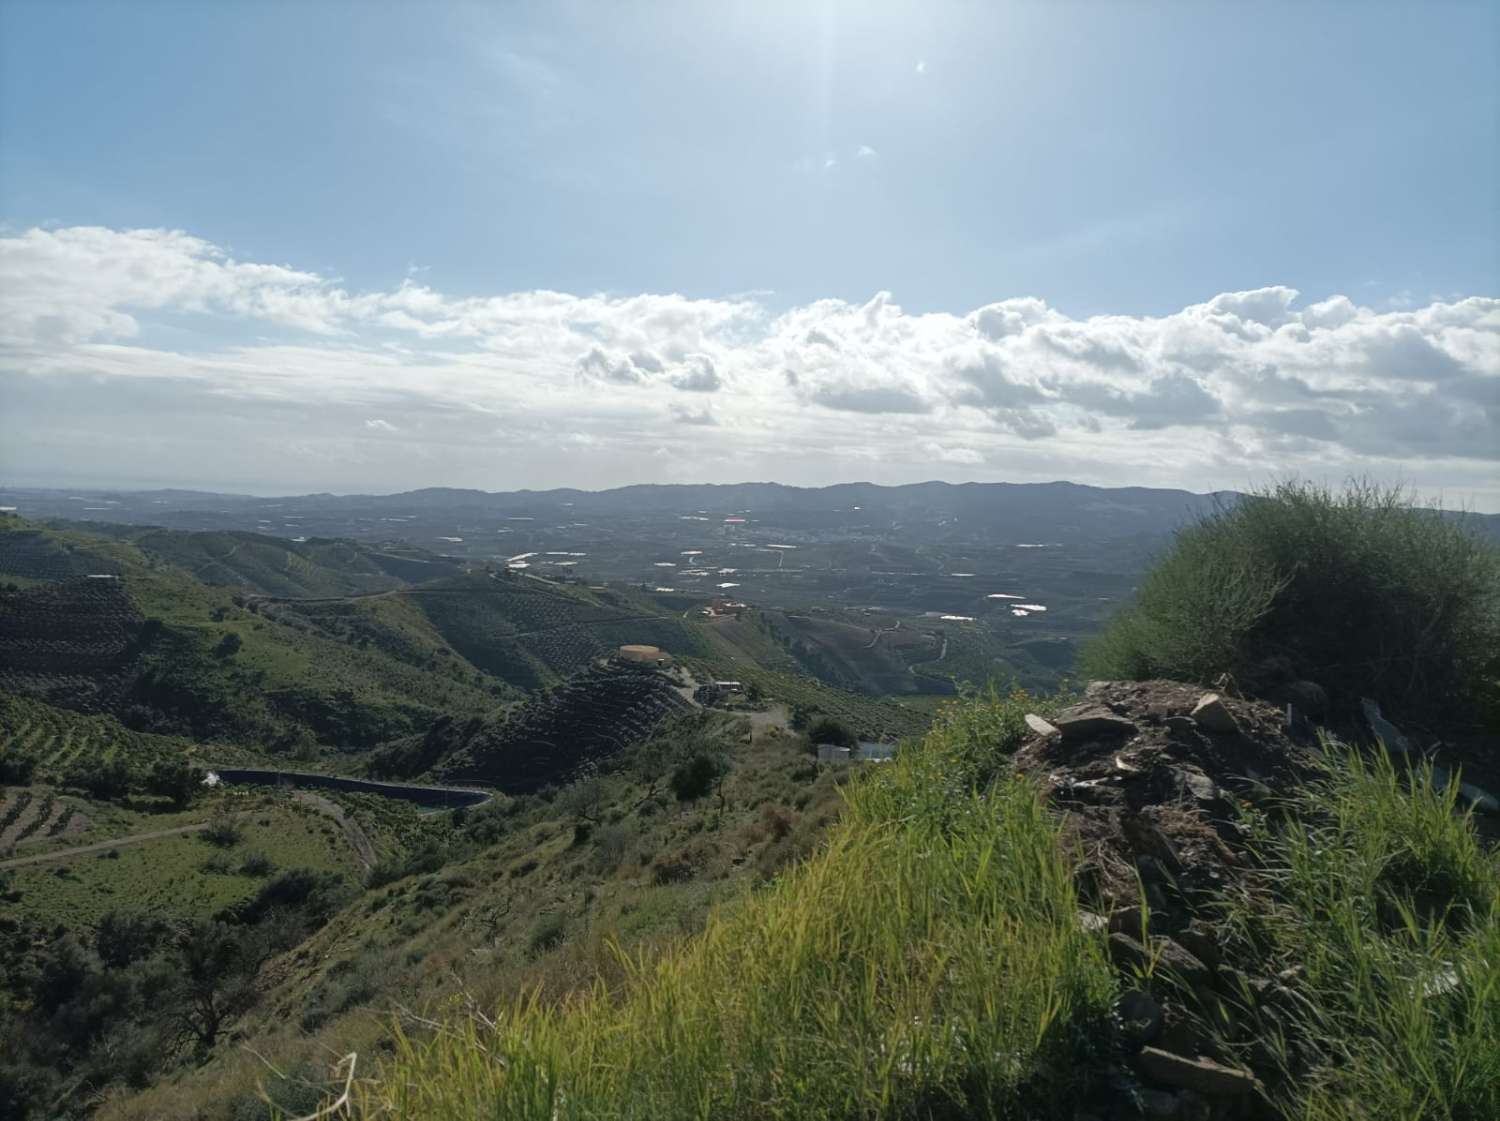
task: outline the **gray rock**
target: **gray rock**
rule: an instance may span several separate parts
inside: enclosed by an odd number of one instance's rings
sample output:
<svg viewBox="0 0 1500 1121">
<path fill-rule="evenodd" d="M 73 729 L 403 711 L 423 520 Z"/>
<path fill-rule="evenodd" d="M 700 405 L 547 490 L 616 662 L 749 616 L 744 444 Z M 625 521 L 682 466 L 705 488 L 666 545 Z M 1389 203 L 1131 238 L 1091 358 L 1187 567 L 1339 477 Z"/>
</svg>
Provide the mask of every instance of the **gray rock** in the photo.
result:
<svg viewBox="0 0 1500 1121">
<path fill-rule="evenodd" d="M 1200 803 L 1212 803 L 1218 799 L 1219 791 L 1215 783 L 1206 775 L 1199 771 L 1185 768 L 1177 768 L 1175 774 L 1179 789 L 1187 796 Z"/>
<path fill-rule="evenodd" d="M 1132 989 L 1124 992 L 1117 998 L 1115 1008 L 1121 1022 L 1123 1034 L 1128 1041 L 1137 1046 L 1154 1043 L 1160 1035 L 1163 1024 L 1163 1014 L 1160 1005 L 1147 993 L 1139 989 Z"/>
<path fill-rule="evenodd" d="M 1074 742 L 1100 736 L 1127 736 L 1135 734 L 1137 727 L 1133 722 L 1112 712 L 1103 706 L 1095 705 L 1079 705 L 1065 710 L 1051 722 L 1058 730 L 1065 741 Z"/>
<path fill-rule="evenodd" d="M 1111 960 L 1121 970 L 1137 970 L 1144 971 L 1151 967 L 1152 963 L 1151 955 L 1145 946 L 1135 938 L 1125 933 L 1115 932 L 1110 935 L 1108 941 L 1108 949 Z"/>
<path fill-rule="evenodd" d="M 1140 938 L 1143 932 L 1143 909 L 1138 904 L 1119 908 L 1111 912 L 1108 921 L 1108 928 L 1110 932 L 1128 935 L 1134 938 Z"/>
<path fill-rule="evenodd" d="M 1121 970 L 1144 973 L 1150 971 L 1157 975 L 1171 976 L 1196 989 L 1213 983 L 1213 972 L 1204 963 L 1170 938 L 1153 939 L 1151 950 L 1130 934 L 1116 932 L 1109 935 L 1108 946 L 1111 959 Z"/>
<path fill-rule="evenodd" d="M 1196 733 L 1198 729 L 1196 722 L 1191 717 L 1180 715 L 1166 717 L 1164 722 L 1169 731 L 1177 735 L 1185 735 Z"/>
<path fill-rule="evenodd" d="M 1259 1087 L 1256 1078 L 1250 1071 L 1227 1067 L 1205 1058 L 1189 1058 L 1154 1047 L 1145 1047 L 1137 1057 L 1137 1065 L 1146 1077 L 1162 1085 L 1190 1090 L 1208 1097 L 1235 1097 L 1252 1093 Z"/>
<path fill-rule="evenodd" d="M 1033 733 L 1046 737 L 1058 736 L 1060 733 L 1057 727 L 1038 715 L 1027 713 L 1024 718 L 1025 723 Z"/>
<path fill-rule="evenodd" d="M 1221 960 L 1217 937 L 1210 926 L 1201 919 L 1193 919 L 1186 928 L 1176 933 L 1175 938 L 1186 949 L 1201 961 L 1211 968 L 1216 968 Z"/>
<path fill-rule="evenodd" d="M 1173 939 L 1163 939 L 1157 946 L 1158 953 L 1157 970 L 1178 978 L 1195 988 L 1211 985 L 1214 978 L 1214 972 L 1198 958 Z"/>
<path fill-rule="evenodd" d="M 1464 805 L 1470 807 L 1477 813 L 1490 814 L 1500 813 L 1500 801 L 1483 789 L 1474 784 L 1459 781 L 1458 788 L 1459 801 Z M 1433 781 L 1436 788 L 1446 790 L 1453 780 L 1452 773 L 1446 768 L 1439 766 L 1433 766 Z"/>
<path fill-rule="evenodd" d="M 1192 711 L 1191 716 L 1200 728 L 1214 733 L 1229 734 L 1238 732 L 1238 725 L 1230 711 L 1217 693 L 1207 693 L 1202 695 Z"/>
<path fill-rule="evenodd" d="M 1078 910 L 1078 919 L 1080 928 L 1089 933 L 1103 933 L 1108 929 L 1109 921 L 1102 915 L 1084 910 Z"/>
</svg>

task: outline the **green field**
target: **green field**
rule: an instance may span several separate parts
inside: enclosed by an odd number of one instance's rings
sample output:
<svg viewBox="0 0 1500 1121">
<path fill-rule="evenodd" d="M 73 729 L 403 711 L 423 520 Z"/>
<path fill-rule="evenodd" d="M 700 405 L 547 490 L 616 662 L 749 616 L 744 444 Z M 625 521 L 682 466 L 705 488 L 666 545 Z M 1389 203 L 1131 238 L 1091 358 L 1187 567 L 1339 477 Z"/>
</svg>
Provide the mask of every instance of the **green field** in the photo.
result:
<svg viewBox="0 0 1500 1121">
<path fill-rule="evenodd" d="M 176 920 L 206 917 L 254 895 L 266 877 L 240 874 L 237 870 L 248 853 L 266 855 L 278 870 L 302 868 L 341 873 L 357 880 L 358 866 L 346 842 L 331 821 L 299 805 L 258 795 L 230 794 L 180 815 L 136 815 L 133 823 L 116 817 L 109 825 L 134 827 L 111 835 L 119 838 L 205 820 L 220 813 L 231 814 L 243 838 L 232 847 L 219 848 L 196 834 L 168 836 L 66 860 L 10 870 L 11 887 L 20 897 L 6 909 L 13 917 L 47 926 L 60 924 L 72 930 L 89 930 L 107 911 L 124 909 Z M 228 872 L 205 869 L 216 858 L 227 862 Z"/>
</svg>

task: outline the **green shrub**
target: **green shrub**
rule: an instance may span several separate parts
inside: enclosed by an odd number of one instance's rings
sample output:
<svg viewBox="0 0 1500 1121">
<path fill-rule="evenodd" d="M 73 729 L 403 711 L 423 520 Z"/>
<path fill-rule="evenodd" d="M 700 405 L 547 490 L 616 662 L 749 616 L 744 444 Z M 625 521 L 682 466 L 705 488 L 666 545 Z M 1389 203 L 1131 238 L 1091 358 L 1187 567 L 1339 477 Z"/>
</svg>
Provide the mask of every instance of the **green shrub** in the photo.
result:
<svg viewBox="0 0 1500 1121">
<path fill-rule="evenodd" d="M 242 838 L 241 831 L 234 821 L 225 816 L 220 816 L 211 821 L 203 831 L 202 836 L 205 841 L 220 848 L 228 848 L 238 844 Z"/>
<path fill-rule="evenodd" d="M 807 733 L 809 741 L 815 745 L 826 744 L 854 748 L 858 741 L 854 733 L 844 724 L 830 717 L 822 717 L 813 723 Z"/>
<path fill-rule="evenodd" d="M 238 870 L 240 875 L 259 878 L 267 876 L 275 871 L 276 866 L 273 860 L 262 852 L 251 852 L 244 855 Z"/>
<path fill-rule="evenodd" d="M 534 955 L 544 953 L 561 943 L 565 935 L 565 922 L 560 914 L 554 912 L 541 915 L 533 925 L 528 936 L 528 951 Z"/>
<path fill-rule="evenodd" d="M 1339 492 L 1308 483 L 1288 482 L 1220 509 L 1179 532 L 1169 553 L 1144 577 L 1134 605 L 1121 612 L 1084 651 L 1080 667 L 1092 678 L 1169 678 L 1208 683 L 1224 673 L 1251 690 L 1294 677 L 1319 682 L 1344 706 L 1367 694 L 1407 709 L 1432 709 L 1458 701 L 1486 701 L 1500 677 L 1500 553 L 1460 518 L 1417 507 L 1407 492 L 1355 482 Z"/>
</svg>

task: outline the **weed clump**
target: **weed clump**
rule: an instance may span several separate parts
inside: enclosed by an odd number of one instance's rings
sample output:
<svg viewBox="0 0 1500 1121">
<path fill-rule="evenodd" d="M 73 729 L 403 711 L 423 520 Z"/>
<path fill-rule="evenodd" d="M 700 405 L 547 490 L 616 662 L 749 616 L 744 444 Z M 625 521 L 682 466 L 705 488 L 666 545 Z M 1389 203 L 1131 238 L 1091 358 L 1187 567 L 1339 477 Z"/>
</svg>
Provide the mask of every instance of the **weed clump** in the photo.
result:
<svg viewBox="0 0 1500 1121">
<path fill-rule="evenodd" d="M 1500 1116 L 1500 859 L 1479 840 L 1471 816 L 1455 812 L 1454 791 L 1435 784 L 1430 768 L 1404 773 L 1382 753 L 1369 762 L 1353 752 L 1332 751 L 1329 778 L 1296 794 L 1280 824 L 1259 821 L 1252 846 L 1274 893 L 1243 893 L 1229 900 L 1225 925 L 1229 943 L 1281 968 L 1291 995 L 1268 1009 L 1246 1009 L 1267 1021 L 1259 1038 L 1269 1043 L 1282 1068 L 1283 1115 L 1313 1121 L 1368 1117 L 1477 1120 Z"/>
<path fill-rule="evenodd" d="M 1431 710 L 1451 704 L 1493 704 L 1500 672 L 1500 552 L 1460 518 L 1417 506 L 1409 492 L 1356 482 L 1338 492 L 1310 483 L 1286 482 L 1219 509 L 1179 532 L 1171 549 L 1141 583 L 1135 603 L 1084 649 L 1080 668 L 1094 678 L 1143 679 L 1159 677 L 1206 683 L 1226 673 L 1244 688 L 1257 689 L 1296 679 L 1314 680 L 1346 707 L 1364 693 L 1408 710 Z"/>
</svg>

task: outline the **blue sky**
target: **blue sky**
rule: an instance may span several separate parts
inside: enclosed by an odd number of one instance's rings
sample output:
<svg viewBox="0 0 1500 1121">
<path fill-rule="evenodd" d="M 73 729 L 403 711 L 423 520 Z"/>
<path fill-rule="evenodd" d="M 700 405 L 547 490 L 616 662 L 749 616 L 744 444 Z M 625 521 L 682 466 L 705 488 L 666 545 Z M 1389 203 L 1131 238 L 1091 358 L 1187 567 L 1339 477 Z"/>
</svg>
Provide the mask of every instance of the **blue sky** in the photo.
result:
<svg viewBox="0 0 1500 1121">
<path fill-rule="evenodd" d="M 1499 292 L 1500 8 L 1492 4 L 611 4 L 27 3 L 0 4 L 0 217 L 21 261 L 0 282 L 31 290 L 0 398 L 26 454 L 0 458 L 7 474 L 305 489 L 370 480 L 370 441 L 381 437 L 379 485 L 605 483 L 638 455 L 655 456 L 639 479 L 681 476 L 681 426 L 721 428 L 723 461 L 692 457 L 693 470 L 729 477 L 984 477 L 1117 475 L 1122 448 L 1141 481 L 1243 486 L 1257 470 L 1376 471 L 1486 495 L 1484 444 L 1497 434 L 1492 308 L 1464 304 Z M 1338 324 L 1253 320 L 1257 328 L 1355 332 L 1334 360 L 1345 380 L 1248 398 L 1246 384 L 1309 377 L 1276 336 L 1251 353 L 1173 351 L 1174 317 L 1228 294 L 1291 289 L 1284 312 L 1344 296 L 1359 314 Z M 476 303 L 541 291 L 613 302 L 570 308 L 566 339 L 527 335 L 512 313 L 477 323 Z M 129 402 L 163 394 L 201 422 L 223 424 L 227 459 L 151 436 Z M 289 270 L 281 287 L 388 304 L 309 320 L 242 299 L 261 267 Z M 1397 432 L 1398 414 L 1445 379 L 1444 355 L 1466 378 L 1458 434 Z M 551 462 L 472 417 L 553 408 L 544 420 L 592 444 Z M 776 430 L 819 408 L 849 427 L 841 464 L 809 463 L 756 425 Z M 166 299 L 94 281 L 194 263 L 234 264 L 209 293 L 190 285 Z M 835 361 L 787 349 L 823 314 L 867 307 L 889 292 Z M 979 310 L 1014 300 L 1044 300 L 1049 313 L 997 338 L 974 326 Z M 266 424 L 274 379 L 298 368 L 313 416 Z M 85 387 L 126 432 L 98 432 L 52 415 Z M 1438 355 L 1436 372 L 1387 356 L 1361 369 L 1372 331 L 1398 352 L 1413 332 Z M 444 327 L 396 322 L 394 307 L 420 289 L 445 301 Z M 357 387 L 339 364 L 401 351 L 399 392 L 376 365 Z M 49 336 L 40 291 L 66 316 L 97 303 L 104 317 Z M 1153 440 L 1165 420 L 1189 429 L 1198 453 L 1162 458 Z M 434 467 L 431 414 L 473 450 Z M 183 231 L 192 244 L 130 239 L 140 231 Z M 1081 368 L 1082 346 L 1130 358 Z M 1359 396 L 1381 379 L 1406 379 L 1381 401 Z M 889 439 L 906 433 L 914 452 L 889 465 Z M 629 303 L 640 296 L 682 297 L 676 310 Z M 588 417 L 604 387 L 630 397 Z M 145 250 L 155 265 L 120 263 Z"/>
</svg>

